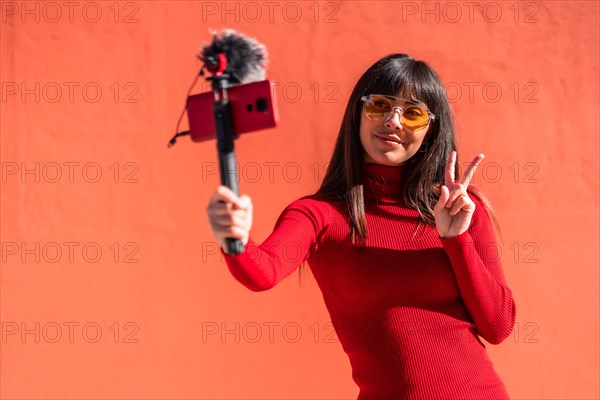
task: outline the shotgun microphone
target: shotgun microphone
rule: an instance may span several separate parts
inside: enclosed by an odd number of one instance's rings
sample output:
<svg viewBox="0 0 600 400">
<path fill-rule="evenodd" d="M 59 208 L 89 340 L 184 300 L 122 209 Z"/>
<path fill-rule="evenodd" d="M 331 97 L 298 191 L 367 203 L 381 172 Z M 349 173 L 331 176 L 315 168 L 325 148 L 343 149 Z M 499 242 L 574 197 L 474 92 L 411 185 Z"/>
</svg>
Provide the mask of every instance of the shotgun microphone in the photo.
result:
<svg viewBox="0 0 600 400">
<path fill-rule="evenodd" d="M 204 64 L 201 74 L 202 76 L 204 68 L 214 75 L 228 74 L 228 80 L 230 84 L 242 84 L 264 80 L 265 78 L 265 68 L 267 61 L 267 52 L 266 47 L 255 40 L 231 29 L 227 29 L 222 31 L 219 37 L 215 31 L 211 32 L 213 38 L 212 43 L 205 45 L 197 56 Z"/>
</svg>

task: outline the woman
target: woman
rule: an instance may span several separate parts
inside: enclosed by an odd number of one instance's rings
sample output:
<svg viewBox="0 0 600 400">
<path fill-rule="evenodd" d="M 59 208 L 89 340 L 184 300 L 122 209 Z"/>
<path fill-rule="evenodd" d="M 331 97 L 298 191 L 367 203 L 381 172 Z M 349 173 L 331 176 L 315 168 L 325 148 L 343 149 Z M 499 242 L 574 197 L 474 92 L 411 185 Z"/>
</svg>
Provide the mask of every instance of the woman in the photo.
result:
<svg viewBox="0 0 600 400">
<path fill-rule="evenodd" d="M 226 237 L 236 237 L 247 245 L 244 253 L 237 255 L 222 253 L 231 272 L 242 284 L 255 291 L 270 289 L 294 271 L 302 261 L 307 261 L 321 290 L 335 330 L 352 366 L 353 378 L 359 387 L 359 399 L 403 398 L 410 399 L 507 399 L 508 395 L 488 356 L 480 336 L 493 345 L 502 342 L 512 331 L 517 313 L 512 294 L 505 281 L 499 257 L 491 257 L 496 244 L 485 198 L 469 183 L 483 155 L 477 155 L 463 175 L 459 174 L 450 105 L 438 76 L 426 63 L 402 54 L 393 54 L 378 61 L 362 75 L 351 94 L 328 169 L 318 192 L 294 201 L 282 212 L 271 235 L 259 246 L 248 234 L 252 223 L 252 204 L 248 196 L 237 196 L 221 185 L 211 198 L 207 209 L 213 233 L 219 243 L 224 243 Z M 291 245 L 301 257 L 289 257 Z"/>
</svg>

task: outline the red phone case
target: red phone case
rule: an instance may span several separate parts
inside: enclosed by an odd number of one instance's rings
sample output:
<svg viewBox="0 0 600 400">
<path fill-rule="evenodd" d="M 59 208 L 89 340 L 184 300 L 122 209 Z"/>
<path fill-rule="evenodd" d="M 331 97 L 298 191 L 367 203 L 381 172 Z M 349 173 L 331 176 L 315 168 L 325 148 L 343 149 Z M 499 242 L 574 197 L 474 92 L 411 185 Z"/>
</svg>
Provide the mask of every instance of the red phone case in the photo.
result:
<svg viewBox="0 0 600 400">
<path fill-rule="evenodd" d="M 274 93 L 274 89 L 269 80 L 263 80 L 246 84 L 233 86 L 226 91 L 230 103 L 234 133 L 239 134 L 276 127 L 278 120 L 278 113 Z M 213 113 L 214 93 L 211 91 L 187 97 L 187 110 L 191 139 L 196 142 L 204 141 L 216 138 L 216 132 Z"/>
</svg>

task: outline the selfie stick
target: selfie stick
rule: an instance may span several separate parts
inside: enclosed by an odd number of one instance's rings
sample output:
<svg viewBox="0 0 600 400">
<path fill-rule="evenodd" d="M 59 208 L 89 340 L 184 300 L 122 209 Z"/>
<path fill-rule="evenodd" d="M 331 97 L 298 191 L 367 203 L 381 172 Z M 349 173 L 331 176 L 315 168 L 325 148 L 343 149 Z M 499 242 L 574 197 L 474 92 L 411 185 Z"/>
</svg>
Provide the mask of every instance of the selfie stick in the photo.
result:
<svg viewBox="0 0 600 400">
<path fill-rule="evenodd" d="M 216 131 L 218 155 L 221 183 L 229 188 L 239 197 L 238 177 L 236 157 L 234 149 L 234 142 L 239 136 L 235 134 L 232 122 L 230 105 L 227 98 L 228 78 L 228 74 L 224 72 L 227 64 L 225 54 L 218 54 L 219 60 L 219 70 L 215 71 L 215 75 L 207 79 L 212 80 L 212 87 L 215 97 L 215 101 L 213 107 L 213 112 Z M 244 246 L 241 240 L 234 238 L 226 238 L 227 253 L 232 254 L 239 254 L 243 252 Z"/>
<path fill-rule="evenodd" d="M 198 57 L 205 63 L 200 75 L 203 75 L 204 67 L 214 75 L 206 79 L 211 81 L 215 99 L 213 110 L 216 132 L 221 184 L 227 186 L 239 197 L 237 164 L 234 149 L 234 141 L 239 137 L 234 130 L 230 104 L 227 97 L 227 90 L 230 84 L 247 83 L 264 79 L 264 64 L 266 60 L 266 50 L 261 44 L 232 30 L 226 30 L 220 39 L 214 33 L 212 44 L 205 46 Z M 241 254 L 244 250 L 244 246 L 241 240 L 234 238 L 226 238 L 227 254 Z"/>
</svg>

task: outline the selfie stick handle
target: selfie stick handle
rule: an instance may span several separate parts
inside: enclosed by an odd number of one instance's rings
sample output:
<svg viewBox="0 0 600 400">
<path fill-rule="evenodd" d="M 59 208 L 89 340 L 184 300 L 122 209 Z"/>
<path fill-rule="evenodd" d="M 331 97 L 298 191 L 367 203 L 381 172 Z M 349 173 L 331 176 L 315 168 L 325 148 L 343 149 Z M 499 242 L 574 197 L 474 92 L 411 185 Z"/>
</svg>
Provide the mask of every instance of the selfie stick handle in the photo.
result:
<svg viewBox="0 0 600 400">
<path fill-rule="evenodd" d="M 239 197 L 238 178 L 236 156 L 234 150 L 234 140 L 238 138 L 233 128 L 230 104 L 226 96 L 227 82 L 226 78 L 222 77 L 213 77 L 213 89 L 216 89 L 215 93 L 221 92 L 220 98 L 214 102 L 213 109 L 216 132 L 219 164 L 221 183 L 229 188 Z M 241 240 L 236 238 L 226 238 L 227 254 L 241 254 L 244 250 L 244 246 Z"/>
</svg>

